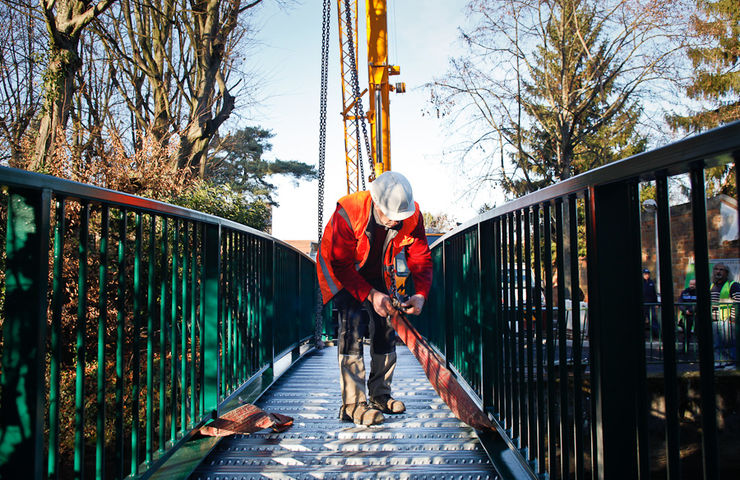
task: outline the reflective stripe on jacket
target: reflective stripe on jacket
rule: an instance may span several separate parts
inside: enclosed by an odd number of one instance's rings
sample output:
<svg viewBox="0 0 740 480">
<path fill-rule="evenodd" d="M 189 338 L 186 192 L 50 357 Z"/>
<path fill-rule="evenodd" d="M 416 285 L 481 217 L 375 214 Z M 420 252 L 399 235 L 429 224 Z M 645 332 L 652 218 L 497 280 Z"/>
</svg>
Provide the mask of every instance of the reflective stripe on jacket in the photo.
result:
<svg viewBox="0 0 740 480">
<path fill-rule="evenodd" d="M 713 282 L 710 286 L 710 293 L 713 302 L 712 309 L 713 313 L 712 318 L 713 321 L 721 321 L 734 320 L 735 317 L 736 301 L 731 294 L 731 287 L 737 283 L 731 280 L 727 280 L 722 287 L 719 294 L 719 299 L 715 298 L 716 294 L 715 285 Z"/>
<path fill-rule="evenodd" d="M 327 224 L 317 254 L 316 263 L 318 279 L 324 304 L 332 299 L 347 283 L 348 289 L 359 301 L 363 301 L 369 293 L 371 286 L 360 276 L 359 271 L 367 261 L 371 245 L 367 230 L 369 221 L 373 213 L 373 204 L 369 191 L 362 191 L 339 198 L 337 208 Z M 407 247 L 407 263 L 412 274 L 416 291 L 427 297 L 431 286 L 432 270 L 431 256 L 423 229 L 423 220 L 417 203 L 415 213 L 401 223 L 399 227 L 388 230 L 383 250 L 384 276 L 386 287 L 390 285 L 390 276 L 389 269 L 395 257 L 403 248 Z M 349 225 L 350 229 L 344 228 L 339 222 Z"/>
</svg>

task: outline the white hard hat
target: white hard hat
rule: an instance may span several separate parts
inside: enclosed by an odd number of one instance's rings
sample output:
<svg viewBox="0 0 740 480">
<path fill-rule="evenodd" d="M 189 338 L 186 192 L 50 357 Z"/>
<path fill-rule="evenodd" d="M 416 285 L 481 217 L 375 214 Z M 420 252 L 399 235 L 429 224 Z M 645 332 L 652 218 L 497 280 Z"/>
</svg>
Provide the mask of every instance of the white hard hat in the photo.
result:
<svg viewBox="0 0 740 480">
<path fill-rule="evenodd" d="M 403 175 L 397 172 L 391 171 L 386 171 L 371 182 L 369 188 L 373 202 L 377 205 L 384 215 L 393 221 L 401 221 L 411 216 L 415 211 L 415 207 L 411 185 Z"/>
</svg>

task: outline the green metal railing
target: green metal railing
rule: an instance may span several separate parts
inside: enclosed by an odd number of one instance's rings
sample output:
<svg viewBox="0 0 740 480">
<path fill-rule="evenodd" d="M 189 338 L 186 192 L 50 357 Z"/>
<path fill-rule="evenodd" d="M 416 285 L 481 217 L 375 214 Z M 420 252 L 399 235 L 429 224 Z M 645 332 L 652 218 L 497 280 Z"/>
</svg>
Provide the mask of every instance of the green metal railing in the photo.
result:
<svg viewBox="0 0 740 480">
<path fill-rule="evenodd" d="M 705 169 L 729 164 L 734 170 L 740 157 L 740 121 L 733 124 L 591 171 L 503 205 L 467 222 L 435 242 L 432 248 L 435 280 L 419 328 L 445 356 L 449 365 L 466 382 L 495 422 L 505 441 L 533 478 L 570 478 L 631 479 L 651 477 L 715 479 L 732 475 L 733 453 L 719 448 L 724 435 L 732 437 L 733 408 L 718 408 L 718 402 L 733 404 L 740 380 L 736 370 L 715 370 L 715 360 L 722 358 L 713 348 L 709 269 L 709 255 Z M 695 372 L 678 371 L 674 279 L 670 203 L 673 183 L 686 188 L 692 213 L 692 231 L 697 290 L 695 333 L 698 354 Z M 643 310 L 641 270 L 646 256 L 640 233 L 640 191 L 646 184 L 655 189 L 662 319 L 659 340 L 653 338 Z M 660 341 L 660 364 L 646 363 L 646 351 Z"/>
<path fill-rule="evenodd" d="M 266 234 L 223 219 L 155 201 L 23 171 L 0 167 L 0 184 L 4 189 L 0 210 L 7 218 L 0 275 L 2 284 L 0 416 L 0 478 L 119 478 L 144 476 L 162 462 L 198 428 L 218 413 L 223 403 L 236 395 L 251 379 L 272 369 L 275 360 L 289 353 L 296 360 L 312 335 L 316 286 L 314 262 L 305 255 Z"/>
</svg>

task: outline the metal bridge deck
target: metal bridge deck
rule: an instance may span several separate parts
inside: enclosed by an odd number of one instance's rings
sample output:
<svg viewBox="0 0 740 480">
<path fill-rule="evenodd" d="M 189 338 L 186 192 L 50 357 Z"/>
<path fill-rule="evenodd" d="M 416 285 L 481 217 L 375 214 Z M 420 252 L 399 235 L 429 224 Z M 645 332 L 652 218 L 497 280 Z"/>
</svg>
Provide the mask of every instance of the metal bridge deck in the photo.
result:
<svg viewBox="0 0 740 480">
<path fill-rule="evenodd" d="M 294 426 L 280 434 L 265 430 L 249 435 L 235 435 L 223 438 L 189 478 L 201 480 L 243 480 L 261 478 L 404 478 L 453 479 L 496 479 L 497 475 L 472 428 L 457 420 L 431 387 L 420 365 L 405 346 L 399 344 L 397 366 L 393 380 L 394 396 L 406 402 L 407 412 L 399 415 L 387 415 L 383 425 L 372 427 L 360 427 L 338 420 L 340 396 L 336 347 L 329 347 L 312 353 L 281 377 L 256 403 L 266 411 L 282 413 L 294 417 Z M 365 359 L 370 357 L 366 348 Z"/>
</svg>

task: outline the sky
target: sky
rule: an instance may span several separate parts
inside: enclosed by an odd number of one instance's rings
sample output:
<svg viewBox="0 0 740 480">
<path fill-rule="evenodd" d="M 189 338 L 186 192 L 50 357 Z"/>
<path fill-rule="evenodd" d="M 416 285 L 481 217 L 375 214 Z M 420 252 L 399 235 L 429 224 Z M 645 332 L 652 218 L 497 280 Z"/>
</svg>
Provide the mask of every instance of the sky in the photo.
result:
<svg viewBox="0 0 740 480">
<path fill-rule="evenodd" d="M 401 76 L 392 77 L 392 82 L 405 82 L 407 90 L 404 94 L 391 93 L 391 168 L 408 177 L 422 211 L 438 214 L 445 213 L 462 222 L 474 217 L 482 203 L 495 203 L 495 192 L 485 192 L 472 200 L 464 197 L 465 179 L 455 167 L 454 147 L 459 142 L 438 117 L 422 114 L 428 107 L 429 92 L 423 85 L 446 73 L 450 57 L 462 52 L 457 28 L 465 23 L 463 0 L 388 0 L 389 63 L 401 66 Z M 246 123 L 272 130 L 275 135 L 271 140 L 273 147 L 265 159 L 296 160 L 318 166 L 322 2 L 318 0 L 302 0 L 286 8 L 279 8 L 273 0 L 260 6 L 256 19 L 259 28 L 256 47 L 248 60 L 260 79 L 258 105 L 250 107 Z M 332 0 L 327 118 L 326 171 L 324 210 L 324 226 L 334 210 L 337 199 L 346 194 L 346 177 L 341 109 L 341 85 L 336 1 Z M 278 188 L 276 199 L 280 206 L 273 210 L 273 236 L 283 240 L 315 240 L 317 236 L 317 214 L 318 182 L 273 178 Z M 361 89 L 367 87 L 367 67 L 362 53 L 365 49 L 364 0 L 358 0 L 360 7 L 360 50 L 359 69 Z"/>
</svg>

